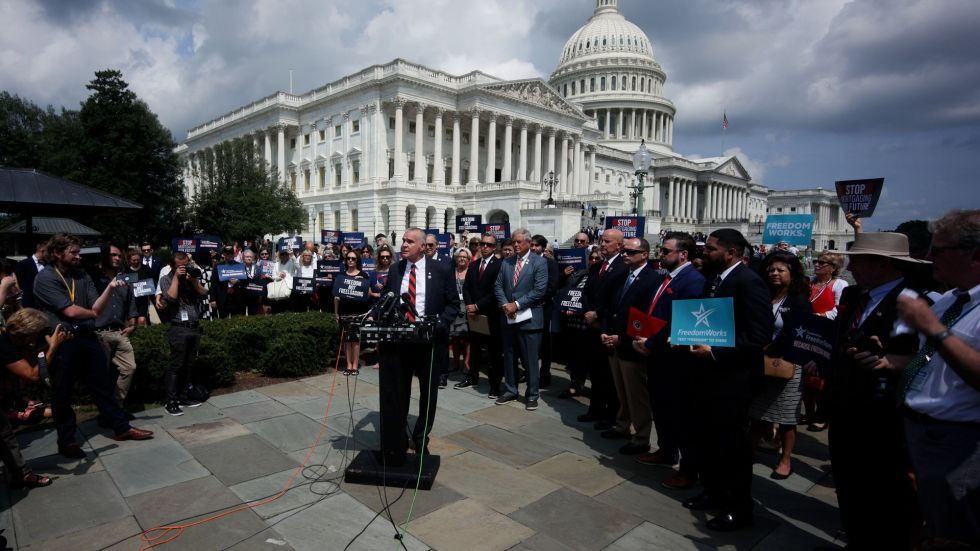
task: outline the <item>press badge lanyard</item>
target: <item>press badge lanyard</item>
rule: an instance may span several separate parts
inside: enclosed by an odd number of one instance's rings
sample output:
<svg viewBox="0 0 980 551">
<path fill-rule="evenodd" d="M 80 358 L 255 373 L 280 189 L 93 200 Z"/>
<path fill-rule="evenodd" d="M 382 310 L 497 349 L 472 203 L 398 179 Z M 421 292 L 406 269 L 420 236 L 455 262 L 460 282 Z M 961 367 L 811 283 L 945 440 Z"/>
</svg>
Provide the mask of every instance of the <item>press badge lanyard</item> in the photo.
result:
<svg viewBox="0 0 980 551">
<path fill-rule="evenodd" d="M 920 391 L 925 379 L 931 371 L 931 360 L 934 354 L 938 353 L 938 348 L 934 353 L 926 356 L 926 362 L 918 372 L 909 387 L 912 390 Z M 947 326 L 950 330 L 967 315 L 980 305 L 979 303 L 972 306 L 967 310 L 963 312 Z"/>
<path fill-rule="evenodd" d="M 76 280 L 72 279 L 72 283 L 70 287 L 60 271 L 56 266 L 54 269 L 57 274 L 62 281 L 70 297 L 70 301 L 74 304 L 76 287 L 75 286 L 75 281 Z"/>
</svg>

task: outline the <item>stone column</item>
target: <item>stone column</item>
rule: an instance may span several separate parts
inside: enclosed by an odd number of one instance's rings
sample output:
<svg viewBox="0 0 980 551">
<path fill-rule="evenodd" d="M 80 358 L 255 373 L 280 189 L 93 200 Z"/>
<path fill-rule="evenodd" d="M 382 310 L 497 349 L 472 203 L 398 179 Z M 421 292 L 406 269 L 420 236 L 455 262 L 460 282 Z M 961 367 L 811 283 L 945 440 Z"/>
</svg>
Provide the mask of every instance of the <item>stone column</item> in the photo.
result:
<svg viewBox="0 0 980 551">
<path fill-rule="evenodd" d="M 698 199 L 699 193 L 698 185 L 696 181 L 692 182 L 692 218 L 696 223 L 699 219 L 699 203 Z"/>
<path fill-rule="evenodd" d="M 596 149 L 594 146 L 589 148 L 589 167 L 586 173 L 587 177 L 585 189 L 585 193 L 591 193 L 598 190 L 595 187 L 596 161 Z"/>
<path fill-rule="evenodd" d="M 579 163 L 581 151 L 581 138 L 578 136 L 573 136 L 573 148 L 571 168 L 572 172 L 569 176 L 570 181 L 569 192 L 571 194 L 579 194 L 580 176 L 580 168 Z"/>
<path fill-rule="evenodd" d="M 461 169 L 461 115 L 457 112 L 453 112 L 452 148 L 451 185 L 457 186 L 461 184 L 460 177 Z"/>
<path fill-rule="evenodd" d="M 668 144 L 672 144 L 673 130 L 673 120 L 671 116 L 669 119 L 668 117 Z"/>
<path fill-rule="evenodd" d="M 534 139 L 534 160 L 532 168 L 532 174 L 529 178 L 529 180 L 539 182 L 543 180 L 542 170 L 542 128 L 540 124 L 536 127 Z"/>
<path fill-rule="evenodd" d="M 509 181 L 513 180 L 512 161 L 512 129 L 513 121 L 511 117 L 505 115 L 504 120 L 504 125 L 503 160 L 501 181 Z"/>
<path fill-rule="evenodd" d="M 603 138 L 606 140 L 608 140 L 610 136 L 610 109 L 606 107 L 605 112 L 605 124 Z"/>
<path fill-rule="evenodd" d="M 479 110 L 474 108 L 471 113 L 470 153 L 469 183 L 475 184 L 479 183 L 478 179 L 479 159 L 479 129 L 480 115 Z"/>
<path fill-rule="evenodd" d="M 496 181 L 495 176 L 495 170 L 496 150 L 495 146 L 496 136 L 496 124 L 497 114 L 492 111 L 489 114 L 489 119 L 487 143 L 487 157 L 485 182 L 490 183 Z"/>
<path fill-rule="evenodd" d="M 271 133 L 268 128 L 263 131 L 264 155 L 265 165 L 266 163 L 265 169 L 268 170 L 272 167 L 272 152 L 271 137 Z"/>
<path fill-rule="evenodd" d="M 553 128 L 547 128 L 548 141 L 547 150 L 548 154 L 547 167 L 548 172 L 555 172 L 555 157 L 556 135 L 556 130 Z"/>
<path fill-rule="evenodd" d="M 666 211 L 664 214 L 665 217 L 673 217 L 675 212 L 674 206 L 674 202 L 676 197 L 675 187 L 673 178 L 668 178 L 668 189 L 667 206 Z"/>
<path fill-rule="evenodd" d="M 310 160 L 315 169 L 318 145 L 318 133 L 317 131 L 318 121 L 315 120 L 310 123 L 310 133 L 311 137 L 310 142 L 311 149 L 310 154 Z"/>
<path fill-rule="evenodd" d="M 631 140 L 635 139 L 636 135 L 636 109 L 630 109 L 630 121 L 628 134 L 627 138 Z"/>
<path fill-rule="evenodd" d="M 288 180 L 286 172 L 286 156 L 285 152 L 286 146 L 286 139 L 285 135 L 286 127 L 286 123 L 277 123 L 277 169 L 279 173 L 280 183 L 287 184 Z"/>
<path fill-rule="evenodd" d="M 445 166 L 442 151 L 444 137 L 443 126 L 443 109 L 437 108 L 435 114 L 434 148 L 433 175 L 432 181 L 436 184 L 443 184 L 445 179 Z"/>
<path fill-rule="evenodd" d="M 404 101 L 399 98 L 395 98 L 392 102 L 395 108 L 394 146 L 394 168 L 393 175 L 397 181 L 408 175 L 402 172 L 404 168 L 403 135 L 403 113 Z"/>
<path fill-rule="evenodd" d="M 563 194 L 568 194 L 568 134 L 565 132 L 561 132 L 561 143 L 559 151 L 559 172 L 560 184 L 559 188 Z"/>
<path fill-rule="evenodd" d="M 624 111 L 621 107 L 619 110 L 616 138 L 620 139 L 624 139 L 625 135 L 624 130 Z"/>
<path fill-rule="evenodd" d="M 516 180 L 523 181 L 527 181 L 527 170 L 528 160 L 527 149 L 528 143 L 527 126 L 528 126 L 527 122 L 522 120 L 520 123 L 520 129 L 519 140 L 520 151 L 518 165 L 518 172 Z"/>
<path fill-rule="evenodd" d="M 342 160 L 342 174 L 343 188 L 349 191 L 351 183 L 351 163 L 348 154 L 350 150 L 349 143 L 350 129 L 351 125 L 349 112 L 345 112 L 342 117 L 342 152 L 343 156 Z"/>
<path fill-rule="evenodd" d="M 646 110 L 640 109 L 640 136 L 642 139 L 646 139 L 646 114 L 647 116 Z"/>
<path fill-rule="evenodd" d="M 707 223 L 714 218 L 714 210 L 715 200 L 714 196 L 715 188 L 714 183 L 709 181 L 706 186 L 706 194 L 705 217 Z"/>
<path fill-rule="evenodd" d="M 426 131 L 424 124 L 424 118 L 425 104 L 417 102 L 415 122 L 416 127 L 415 142 L 415 169 L 414 174 L 416 182 L 423 183 L 427 182 L 427 166 L 424 150 L 424 138 Z"/>
</svg>

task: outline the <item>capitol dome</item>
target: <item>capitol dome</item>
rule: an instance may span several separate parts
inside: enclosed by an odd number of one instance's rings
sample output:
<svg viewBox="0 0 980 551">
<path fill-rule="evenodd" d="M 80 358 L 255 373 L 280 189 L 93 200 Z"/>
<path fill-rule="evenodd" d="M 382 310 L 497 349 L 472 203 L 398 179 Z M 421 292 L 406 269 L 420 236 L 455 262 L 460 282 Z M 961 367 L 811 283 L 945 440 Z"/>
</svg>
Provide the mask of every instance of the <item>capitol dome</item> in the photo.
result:
<svg viewBox="0 0 980 551">
<path fill-rule="evenodd" d="M 626 19 L 620 11 L 616 0 L 597 0 L 594 15 L 570 37 L 562 51 L 558 66 L 549 79 L 550 84 L 566 99 L 576 103 L 589 115 L 596 118 L 605 145 L 631 152 L 637 148 L 642 138 L 655 151 L 667 154 L 672 152 L 672 126 L 675 109 L 672 103 L 662 95 L 666 75 L 654 57 L 651 42 L 644 31 Z"/>
</svg>

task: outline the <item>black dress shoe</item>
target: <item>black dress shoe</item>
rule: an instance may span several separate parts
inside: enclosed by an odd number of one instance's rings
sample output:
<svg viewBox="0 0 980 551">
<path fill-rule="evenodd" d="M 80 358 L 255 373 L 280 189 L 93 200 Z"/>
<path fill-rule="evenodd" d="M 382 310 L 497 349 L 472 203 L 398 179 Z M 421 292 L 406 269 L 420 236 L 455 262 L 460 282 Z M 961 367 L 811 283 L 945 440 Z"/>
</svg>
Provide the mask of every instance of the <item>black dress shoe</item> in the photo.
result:
<svg viewBox="0 0 980 551">
<path fill-rule="evenodd" d="M 448 379 L 446 375 L 442 375 L 439 379 L 438 384 L 438 388 L 443 389 L 447 387 L 448 385 Z"/>
<path fill-rule="evenodd" d="M 626 444 L 619 449 L 619 453 L 623 455 L 637 455 L 649 452 L 650 446 L 642 444 L 630 442 Z"/>
<path fill-rule="evenodd" d="M 569 388 L 560 392 L 557 397 L 561 399 L 568 399 L 581 395 L 577 388 L 573 387 L 569 387 Z"/>
<path fill-rule="evenodd" d="M 705 492 L 699 494 L 682 502 L 683 507 L 691 510 L 700 511 L 713 509 L 717 509 L 720 505 L 718 501 Z"/>
<path fill-rule="evenodd" d="M 471 387 L 476 385 L 477 383 L 468 379 L 464 379 L 464 380 L 458 383 L 454 384 L 454 388 L 459 389 L 463 389 Z"/>
<path fill-rule="evenodd" d="M 611 429 L 605 430 L 599 434 L 602 438 L 615 440 L 620 439 L 627 439 L 631 436 L 629 433 L 617 430 L 615 428 Z"/>
<path fill-rule="evenodd" d="M 752 518 L 751 514 L 722 513 L 708 521 L 707 527 L 712 530 L 724 532 L 730 532 L 739 530 L 748 527 L 752 525 Z"/>
<path fill-rule="evenodd" d="M 597 421 L 599 417 L 590 413 L 585 413 L 577 417 L 577 421 L 585 423 Z"/>
<path fill-rule="evenodd" d="M 496 405 L 501 405 L 518 399 L 518 395 L 508 392 L 506 392 L 498 398 L 495 402 Z"/>
<path fill-rule="evenodd" d="M 616 425 L 612 422 L 604 420 L 600 420 L 593 425 L 594 430 L 605 431 L 611 429 Z"/>
</svg>

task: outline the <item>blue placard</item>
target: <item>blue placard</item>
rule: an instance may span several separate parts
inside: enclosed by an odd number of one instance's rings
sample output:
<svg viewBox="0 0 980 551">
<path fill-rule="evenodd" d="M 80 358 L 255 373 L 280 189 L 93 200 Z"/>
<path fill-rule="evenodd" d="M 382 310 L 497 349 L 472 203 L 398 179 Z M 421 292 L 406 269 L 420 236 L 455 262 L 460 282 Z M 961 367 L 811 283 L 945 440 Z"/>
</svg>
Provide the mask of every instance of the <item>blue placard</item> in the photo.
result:
<svg viewBox="0 0 980 551">
<path fill-rule="evenodd" d="M 351 246 L 359 249 L 363 247 L 365 243 L 365 237 L 363 232 L 342 232 L 342 243 L 347 244 Z"/>
<path fill-rule="evenodd" d="M 293 236 L 286 238 L 280 238 L 277 242 L 276 250 L 280 252 L 285 251 L 297 251 L 303 248 L 303 238 L 299 236 Z"/>
<path fill-rule="evenodd" d="M 314 278 L 294 277 L 292 278 L 293 284 L 293 291 L 294 293 L 303 295 L 312 294 L 314 290 Z"/>
<path fill-rule="evenodd" d="M 371 271 L 376 268 L 375 261 L 373 257 L 361 257 L 361 269 L 365 271 Z"/>
<path fill-rule="evenodd" d="M 672 301 L 672 309 L 670 342 L 674 345 L 706 345 L 714 347 L 735 347 L 736 342 L 735 335 L 733 301 L 731 297 L 709 298 Z"/>
<path fill-rule="evenodd" d="M 437 250 L 441 252 L 449 252 L 449 234 L 436 234 L 437 244 Z"/>
<path fill-rule="evenodd" d="M 785 360 L 801 366 L 813 360 L 822 374 L 827 372 L 836 343 L 837 329 L 837 321 L 811 314 L 804 316 L 800 319 L 789 319 L 784 330 L 788 332 L 789 340 L 788 347 L 781 351 Z"/>
<path fill-rule="evenodd" d="M 813 214 L 767 215 L 762 242 L 766 244 L 775 244 L 781 241 L 785 241 L 792 245 L 810 246 L 814 219 Z"/>
<path fill-rule="evenodd" d="M 481 228 L 481 234 L 486 235 L 494 235 L 498 241 L 509 238 L 510 236 L 510 227 L 509 223 L 497 223 L 495 224 L 484 224 Z"/>
<path fill-rule="evenodd" d="M 323 286 L 328 286 L 332 285 L 337 275 L 342 271 L 341 262 L 338 260 L 321 260 L 317 262 L 316 279 L 316 284 Z"/>
<path fill-rule="evenodd" d="M 566 289 L 559 292 L 556 297 L 558 308 L 561 312 L 579 314 L 583 313 L 584 309 L 583 300 L 584 290 L 576 287 L 574 288 Z"/>
<path fill-rule="evenodd" d="M 342 237 L 342 232 L 339 230 L 333 230 L 325 229 L 321 231 L 321 244 L 340 244 Z"/>
<path fill-rule="evenodd" d="M 380 292 L 384 288 L 387 283 L 388 279 L 388 272 L 383 273 L 371 272 L 370 285 L 372 290 L 376 292 Z"/>
<path fill-rule="evenodd" d="M 571 265 L 576 272 L 587 267 L 587 261 L 588 249 L 582 248 L 574 248 L 570 249 L 555 249 L 554 255 L 560 271 Z"/>
<path fill-rule="evenodd" d="M 245 292 L 249 295 L 255 297 L 264 297 L 266 290 L 266 284 L 258 282 L 248 282 L 245 287 Z"/>
<path fill-rule="evenodd" d="M 333 287 L 333 295 L 345 299 L 361 302 L 367 302 L 370 298 L 368 292 L 369 292 L 370 280 L 365 278 L 360 278 L 352 277 L 345 274 L 337 278 Z"/>
<path fill-rule="evenodd" d="M 210 235 L 202 235 L 201 234 L 193 236 L 197 243 L 197 247 L 196 252 L 204 252 L 206 251 L 219 250 L 221 241 L 218 236 Z"/>
<path fill-rule="evenodd" d="M 148 279 L 144 280 L 141 280 L 131 283 L 134 297 L 152 296 L 155 295 L 156 288 L 152 279 Z"/>
<path fill-rule="evenodd" d="M 465 231 L 474 232 L 480 232 L 482 224 L 482 215 L 456 215 L 456 230 L 459 234 Z"/>
<path fill-rule="evenodd" d="M 193 254 L 197 252 L 197 243 L 196 239 L 179 237 L 172 239 L 171 249 L 176 252 L 183 252 L 187 254 Z"/>
<path fill-rule="evenodd" d="M 218 280 L 224 282 L 233 279 L 243 280 L 247 278 L 245 265 L 240 263 L 229 264 L 219 263 L 215 268 L 218 274 Z"/>
<path fill-rule="evenodd" d="M 623 234 L 624 238 L 643 238 L 645 234 L 645 217 L 641 216 L 607 216 L 605 219 L 605 229 L 615 229 L 620 230 Z"/>
<path fill-rule="evenodd" d="M 267 277 L 271 278 L 274 277 L 274 262 L 267 260 L 257 260 L 256 263 L 257 273 L 259 277 Z"/>
<path fill-rule="evenodd" d="M 440 229 L 438 228 L 426 228 L 424 231 L 426 235 L 430 234 L 438 236 L 442 233 Z"/>
</svg>

